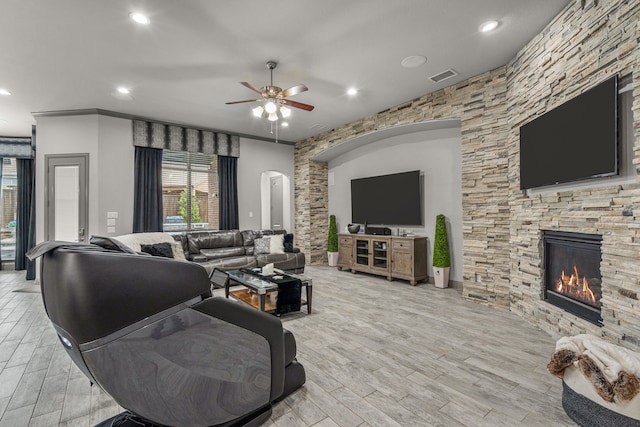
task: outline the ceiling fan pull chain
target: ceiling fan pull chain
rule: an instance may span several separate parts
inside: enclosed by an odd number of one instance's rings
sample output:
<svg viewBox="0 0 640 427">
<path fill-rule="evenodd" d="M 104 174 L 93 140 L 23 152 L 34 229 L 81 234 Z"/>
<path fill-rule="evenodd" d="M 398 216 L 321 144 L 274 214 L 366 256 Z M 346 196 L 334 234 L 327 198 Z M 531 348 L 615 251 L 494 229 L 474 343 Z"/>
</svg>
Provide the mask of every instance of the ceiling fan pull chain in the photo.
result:
<svg viewBox="0 0 640 427">
<path fill-rule="evenodd" d="M 273 121 L 269 123 L 271 127 L 270 132 L 272 134 L 274 134 L 274 122 L 275 124 L 275 143 L 278 143 L 278 130 L 277 121 Z"/>
</svg>

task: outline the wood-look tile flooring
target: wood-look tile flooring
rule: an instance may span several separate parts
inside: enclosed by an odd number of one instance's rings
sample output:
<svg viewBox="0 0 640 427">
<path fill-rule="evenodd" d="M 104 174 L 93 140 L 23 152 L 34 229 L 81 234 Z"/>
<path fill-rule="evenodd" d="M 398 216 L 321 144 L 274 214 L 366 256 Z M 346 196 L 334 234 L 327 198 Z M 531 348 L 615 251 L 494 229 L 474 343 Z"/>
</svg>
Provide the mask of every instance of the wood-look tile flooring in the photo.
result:
<svg viewBox="0 0 640 427">
<path fill-rule="evenodd" d="M 306 272 L 314 281 L 313 313 L 282 316 L 283 324 L 295 334 L 298 345 L 298 359 L 306 369 L 307 381 L 304 387 L 276 405 L 267 426 L 314 426 L 318 427 L 351 426 L 574 426 L 561 407 L 561 381 L 548 374 L 545 367 L 554 348 L 555 339 L 525 322 L 514 314 L 464 301 L 456 289 L 437 289 L 427 283 L 413 287 L 402 281 L 389 282 L 382 278 L 310 266 Z M 0 426 L 90 426 L 123 410 L 111 398 L 87 380 L 66 355 L 45 315 L 37 285 L 23 280 L 24 272 L 2 271 L 0 277 Z"/>
</svg>

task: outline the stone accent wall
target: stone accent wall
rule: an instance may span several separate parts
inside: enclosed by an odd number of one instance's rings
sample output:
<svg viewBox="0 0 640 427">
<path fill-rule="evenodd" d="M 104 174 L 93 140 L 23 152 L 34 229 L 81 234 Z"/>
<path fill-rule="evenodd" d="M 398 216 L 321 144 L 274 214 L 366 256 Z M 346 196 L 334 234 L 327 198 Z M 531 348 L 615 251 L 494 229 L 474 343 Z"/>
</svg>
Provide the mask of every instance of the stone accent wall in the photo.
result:
<svg viewBox="0 0 640 427">
<path fill-rule="evenodd" d="M 326 237 L 328 226 L 327 164 L 313 162 L 313 157 L 331 147 L 343 144 L 360 135 L 402 124 L 439 119 L 461 119 L 462 134 L 463 250 L 464 254 L 463 297 L 475 301 L 509 309 L 554 334 L 594 333 L 630 348 L 640 349 L 640 307 L 637 300 L 640 289 L 640 184 L 616 185 L 604 188 L 547 193 L 529 196 L 519 189 L 519 127 L 527 121 L 573 97 L 616 72 L 621 76 L 633 73 L 635 149 L 634 164 L 640 168 L 640 3 L 636 0 L 600 0 L 597 5 L 591 0 L 582 8 L 581 1 L 572 2 L 507 65 L 360 120 L 297 143 L 295 149 L 296 239 L 312 264 L 325 263 Z M 600 329 L 542 301 L 541 233 L 543 229 L 602 234 L 603 315 L 605 326 Z"/>
<path fill-rule="evenodd" d="M 636 183 L 593 189 L 551 192 L 529 196 L 519 189 L 519 126 L 617 73 L 620 77 L 633 74 L 635 146 L 634 164 L 640 165 L 640 66 L 638 44 L 640 33 L 640 1 L 601 0 L 596 7 L 591 1 L 582 10 L 580 2 L 574 2 L 520 52 L 508 67 L 509 103 L 509 155 L 511 262 L 511 309 L 549 332 L 556 334 L 593 333 L 630 348 L 640 349 L 640 305 L 638 299 L 640 289 L 640 185 Z M 603 236 L 601 271 L 603 278 L 602 315 L 605 327 L 600 328 L 550 305 L 541 300 L 543 289 L 541 230 L 555 230 L 599 234 Z"/>
<path fill-rule="evenodd" d="M 464 293 L 467 298 L 508 308 L 509 300 L 509 236 L 507 136 L 507 70 L 505 66 L 371 116 L 321 134 L 296 144 L 295 155 L 296 240 L 311 264 L 325 263 L 328 219 L 327 163 L 312 161 L 313 157 L 334 146 L 347 143 L 357 136 L 403 124 L 433 120 L 459 118 L 462 126 L 462 179 L 464 227 Z M 475 282 L 476 274 L 482 277 L 482 283 Z"/>
<path fill-rule="evenodd" d="M 300 158 L 301 152 L 296 149 L 294 153 L 295 170 L 294 175 L 295 181 L 294 185 L 295 197 L 295 228 L 296 244 L 306 256 L 307 263 L 314 264 L 327 263 L 326 247 L 328 238 L 328 170 L 326 162 L 315 162 L 305 158 Z M 326 227 L 317 226 L 326 222 Z M 314 228 L 309 226 L 315 224 Z"/>
</svg>

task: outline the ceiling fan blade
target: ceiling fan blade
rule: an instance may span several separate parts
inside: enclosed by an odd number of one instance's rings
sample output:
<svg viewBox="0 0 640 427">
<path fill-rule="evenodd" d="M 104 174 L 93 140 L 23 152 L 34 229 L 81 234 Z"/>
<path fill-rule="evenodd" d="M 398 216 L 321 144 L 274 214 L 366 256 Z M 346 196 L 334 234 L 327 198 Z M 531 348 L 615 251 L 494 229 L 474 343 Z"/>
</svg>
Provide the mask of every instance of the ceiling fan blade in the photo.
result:
<svg viewBox="0 0 640 427">
<path fill-rule="evenodd" d="M 289 88 L 283 91 L 282 90 L 282 94 L 283 98 L 289 97 L 300 93 L 303 92 L 307 91 L 309 89 L 303 84 L 299 84 L 297 85 Z"/>
<path fill-rule="evenodd" d="M 248 99 L 250 100 L 245 100 L 229 102 L 226 102 L 226 104 L 233 104 L 244 103 L 260 101 L 262 99 Z"/>
<path fill-rule="evenodd" d="M 315 107 L 311 105 L 298 102 L 286 99 L 282 99 L 282 103 L 289 106 L 301 109 L 308 111 L 312 111 Z"/>
<path fill-rule="evenodd" d="M 241 82 L 239 83 L 246 87 L 262 95 L 262 91 L 258 89 L 251 84 L 247 82 Z"/>
</svg>

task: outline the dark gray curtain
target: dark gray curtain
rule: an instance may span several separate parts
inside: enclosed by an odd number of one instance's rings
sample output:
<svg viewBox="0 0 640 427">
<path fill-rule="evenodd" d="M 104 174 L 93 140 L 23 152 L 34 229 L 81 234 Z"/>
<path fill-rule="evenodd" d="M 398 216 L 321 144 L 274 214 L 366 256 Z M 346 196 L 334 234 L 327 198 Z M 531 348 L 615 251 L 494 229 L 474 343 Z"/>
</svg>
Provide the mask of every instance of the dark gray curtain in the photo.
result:
<svg viewBox="0 0 640 427">
<path fill-rule="evenodd" d="M 237 157 L 218 156 L 219 197 L 219 228 L 222 230 L 232 230 L 239 229 L 238 201 L 237 190 Z"/>
<path fill-rule="evenodd" d="M 25 253 L 35 245 L 35 161 L 32 159 L 16 159 L 17 177 L 17 209 L 16 232 L 15 270 L 27 270 L 26 275 L 26 280 L 31 280 L 35 279 L 35 263 L 25 258 Z"/>
<path fill-rule="evenodd" d="M 163 230 L 162 176 L 162 156 L 163 150 L 136 146 L 135 148 L 134 181 L 134 207 L 133 232 L 157 232 Z"/>
</svg>

